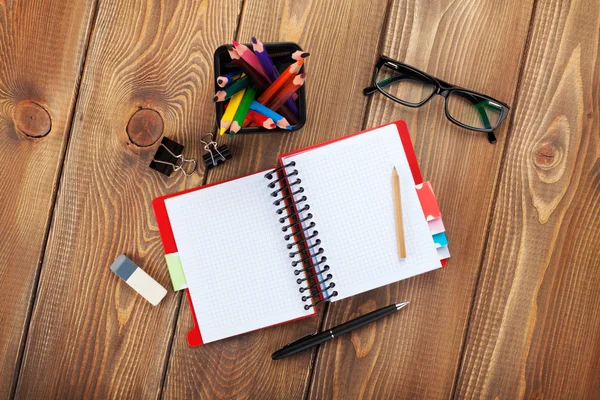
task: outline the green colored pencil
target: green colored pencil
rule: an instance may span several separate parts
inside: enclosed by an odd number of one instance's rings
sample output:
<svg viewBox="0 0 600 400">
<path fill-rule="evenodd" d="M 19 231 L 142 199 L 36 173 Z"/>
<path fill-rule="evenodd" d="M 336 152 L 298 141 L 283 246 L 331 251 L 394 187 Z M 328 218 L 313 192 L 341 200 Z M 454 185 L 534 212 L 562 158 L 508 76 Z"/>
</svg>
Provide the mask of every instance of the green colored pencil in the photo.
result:
<svg viewBox="0 0 600 400">
<path fill-rule="evenodd" d="M 241 128 L 245 119 L 251 104 L 254 99 L 256 94 L 256 90 L 252 87 L 249 87 L 246 91 L 237 110 L 231 125 L 229 134 L 232 138 Z"/>
</svg>

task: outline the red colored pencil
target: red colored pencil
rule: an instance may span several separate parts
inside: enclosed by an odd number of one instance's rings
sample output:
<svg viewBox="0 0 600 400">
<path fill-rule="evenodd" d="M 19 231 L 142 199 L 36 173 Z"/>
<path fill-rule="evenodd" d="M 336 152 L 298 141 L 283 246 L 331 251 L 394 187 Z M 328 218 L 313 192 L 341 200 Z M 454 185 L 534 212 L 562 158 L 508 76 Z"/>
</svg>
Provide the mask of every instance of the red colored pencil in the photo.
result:
<svg viewBox="0 0 600 400">
<path fill-rule="evenodd" d="M 261 74 L 265 78 L 270 81 L 270 79 L 266 73 L 258 58 L 254 52 L 244 45 L 239 43 L 234 40 L 232 42 L 235 47 L 235 49 L 241 58 L 246 61 L 249 65 Z"/>
<path fill-rule="evenodd" d="M 247 127 L 250 123 L 254 123 L 267 129 L 274 129 L 276 126 L 275 122 L 270 118 L 251 110 L 249 110 L 243 125 L 243 127 Z"/>
<path fill-rule="evenodd" d="M 270 85 L 257 100 L 260 103 L 265 105 L 270 102 L 274 95 L 281 90 L 284 85 L 295 77 L 304 63 L 304 59 L 301 59 L 288 67 L 277 79 L 277 80 Z"/>
<path fill-rule="evenodd" d="M 278 109 L 285 104 L 286 101 L 304 84 L 305 80 L 305 75 L 304 73 L 294 77 L 294 78 L 286 83 L 280 91 L 275 94 L 272 98 L 265 106 L 266 106 L 272 109 Z"/>
</svg>

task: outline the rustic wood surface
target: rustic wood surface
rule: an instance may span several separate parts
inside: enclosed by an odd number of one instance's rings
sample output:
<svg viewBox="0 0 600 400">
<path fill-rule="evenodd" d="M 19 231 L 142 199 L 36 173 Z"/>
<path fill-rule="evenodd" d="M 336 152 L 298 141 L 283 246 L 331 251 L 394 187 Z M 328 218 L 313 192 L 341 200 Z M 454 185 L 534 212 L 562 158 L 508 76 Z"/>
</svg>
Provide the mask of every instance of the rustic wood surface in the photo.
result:
<svg viewBox="0 0 600 400">
<path fill-rule="evenodd" d="M 6 398 L 12 395 L 19 372 L 24 344 L 26 340 L 32 304 L 35 300 L 37 283 L 54 206 L 57 187 L 60 177 L 86 48 L 92 23 L 94 0 L 79 1 L 72 5 L 62 0 L 50 0 L 37 2 L 0 1 L 0 301 L 2 308 L 0 315 L 0 397 Z"/>
<path fill-rule="evenodd" d="M 41 0 L 27 6 L 15 1 L 0 2 L 0 238 L 0 299 L 4 303 L 0 327 L 0 396 L 11 398 L 428 398 L 600 398 L 600 258 L 596 254 L 600 242 L 599 81 L 600 6 L 596 0 L 457 1 L 399 0 L 268 1 L 264 0 L 80 0 L 69 2 Z M 184 338 L 192 323 L 185 297 L 171 291 L 155 309 L 107 269 L 119 253 L 125 253 L 167 288 L 171 288 L 151 204 L 153 197 L 271 167 L 278 154 L 398 119 L 407 120 L 424 177 L 432 182 L 443 211 L 453 257 L 446 268 L 319 308 L 319 316 L 191 349 Z M 309 121 L 300 132 L 217 139 L 231 147 L 235 159 L 205 175 L 201 168 L 193 178 L 161 176 L 147 167 L 163 135 L 185 144 L 185 154 L 201 160 L 201 134 L 214 131 L 212 55 L 216 47 L 233 39 L 247 42 L 253 34 L 265 41 L 296 41 L 313 54 L 306 62 Z M 380 53 L 399 59 L 453 83 L 486 93 L 513 106 L 495 144 L 453 125 L 443 117 L 443 102 L 436 99 L 418 110 L 405 108 L 378 95 L 363 97 L 362 88 L 370 83 L 373 65 Z M 275 363 L 270 360 L 271 351 L 303 334 L 339 323 L 400 299 L 412 301 L 407 310 L 323 346 Z"/>
</svg>

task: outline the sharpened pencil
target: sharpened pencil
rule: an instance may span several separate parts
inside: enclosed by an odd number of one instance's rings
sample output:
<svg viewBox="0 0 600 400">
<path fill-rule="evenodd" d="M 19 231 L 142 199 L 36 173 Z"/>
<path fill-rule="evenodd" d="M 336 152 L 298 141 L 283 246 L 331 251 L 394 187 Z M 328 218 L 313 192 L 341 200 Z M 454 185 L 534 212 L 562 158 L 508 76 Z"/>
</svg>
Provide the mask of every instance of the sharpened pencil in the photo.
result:
<svg viewBox="0 0 600 400">
<path fill-rule="evenodd" d="M 302 51 L 303 50 L 298 50 L 293 53 L 292 52 L 291 58 L 297 61 L 299 60 L 307 57 L 310 56 L 310 53 Z"/>
<path fill-rule="evenodd" d="M 259 126 L 268 129 L 273 129 L 277 126 L 272 119 L 252 110 L 249 110 L 246 116 L 244 123 L 244 127 L 250 124 L 250 123 L 254 123 Z"/>
<path fill-rule="evenodd" d="M 220 135 L 223 135 L 230 127 L 237 110 L 243 97 L 245 93 L 246 89 L 239 92 L 232 96 L 222 117 L 220 123 Z"/>
<path fill-rule="evenodd" d="M 246 46 L 234 40 L 232 42 L 237 52 L 241 58 L 245 61 L 253 68 L 267 79 L 270 80 L 259 60 L 256 54 L 252 51 Z"/>
<path fill-rule="evenodd" d="M 265 116 L 269 117 L 276 123 L 278 127 L 289 130 L 292 128 L 286 118 L 276 112 L 265 106 L 261 104 L 256 101 L 253 101 L 250 106 L 250 110 L 254 111 Z"/>
<path fill-rule="evenodd" d="M 236 112 L 230 127 L 230 132 L 229 130 L 230 137 L 233 137 L 242 127 L 244 121 L 249 110 L 251 104 L 256 94 L 256 90 L 252 87 L 247 88 L 245 93 Z"/>
<path fill-rule="evenodd" d="M 304 62 L 304 58 L 290 65 L 263 93 L 257 100 L 260 104 L 266 104 L 271 101 L 274 95 L 289 81 L 293 79 L 297 74 L 300 70 Z"/>
<path fill-rule="evenodd" d="M 230 84 L 241 76 L 241 72 L 239 71 L 233 71 L 220 76 L 217 79 L 217 83 L 219 87 L 225 87 L 229 84 Z"/>
<path fill-rule="evenodd" d="M 392 185 L 394 205 L 397 239 L 398 253 L 398 257 L 402 259 L 406 258 L 405 236 L 403 222 L 402 210 L 401 197 L 400 182 L 398 172 L 394 166 L 392 173 Z"/>
<path fill-rule="evenodd" d="M 253 50 L 271 82 L 275 81 L 279 75 L 278 71 L 272 61 L 272 60 L 267 51 L 265 51 L 264 46 L 259 40 L 252 36 Z"/>
<path fill-rule="evenodd" d="M 250 86 L 252 83 L 248 77 L 245 76 L 240 78 L 224 89 L 217 91 L 215 95 L 212 100 L 214 102 L 221 102 L 226 100 L 232 97 L 236 93 Z"/>
<path fill-rule="evenodd" d="M 297 75 L 283 86 L 280 91 L 275 94 L 269 102 L 265 105 L 272 109 L 279 109 L 287 100 L 291 98 L 292 94 L 296 92 L 305 82 L 305 73 Z"/>
</svg>

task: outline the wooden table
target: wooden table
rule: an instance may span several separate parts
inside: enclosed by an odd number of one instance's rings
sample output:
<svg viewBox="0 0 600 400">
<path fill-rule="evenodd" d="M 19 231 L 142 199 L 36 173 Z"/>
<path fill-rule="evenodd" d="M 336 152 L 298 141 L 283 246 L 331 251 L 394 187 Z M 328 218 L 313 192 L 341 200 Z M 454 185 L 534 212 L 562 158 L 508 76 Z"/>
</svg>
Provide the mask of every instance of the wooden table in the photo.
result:
<svg viewBox="0 0 600 400">
<path fill-rule="evenodd" d="M 600 3 L 596 0 L 396 0 L 218 0 L 40 0 L 33 2 L 7 0 L 0 3 L 0 296 L 0 395 L 4 398 L 156 398 L 465 398 L 488 399 L 543 398 L 585 399 L 600 398 L 600 65 Z M 320 308 L 319 316 L 195 348 L 188 347 L 184 336 L 191 326 L 190 312 L 182 293 L 172 293 L 155 309 L 111 273 L 107 267 L 121 253 L 127 254 L 166 287 L 171 287 L 150 202 L 154 197 L 273 166 L 277 154 L 398 119 L 407 120 L 424 176 L 433 182 L 444 215 L 453 257 L 446 268 Z M 246 135 L 227 140 L 235 159 L 209 173 L 167 178 L 147 168 L 162 135 L 186 144 L 187 155 L 201 159 L 201 133 L 214 131 L 212 55 L 215 48 L 235 38 L 247 42 L 253 34 L 265 41 L 295 41 L 312 53 L 306 65 L 309 120 L 302 131 L 283 135 Z M 403 107 L 380 96 L 363 97 L 361 89 L 370 82 L 373 66 L 380 52 L 449 81 L 490 95 L 513 106 L 495 145 L 446 121 L 439 98 L 419 110 Z M 280 345 L 323 326 L 331 326 L 400 299 L 412 303 L 398 318 L 389 318 L 309 352 L 274 363 L 268 355 Z"/>
</svg>

